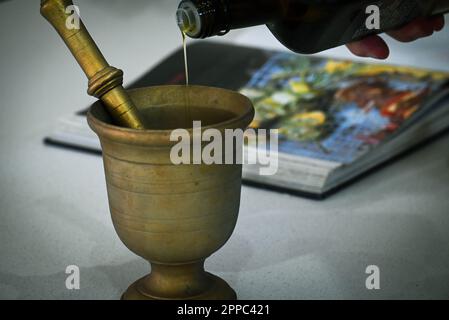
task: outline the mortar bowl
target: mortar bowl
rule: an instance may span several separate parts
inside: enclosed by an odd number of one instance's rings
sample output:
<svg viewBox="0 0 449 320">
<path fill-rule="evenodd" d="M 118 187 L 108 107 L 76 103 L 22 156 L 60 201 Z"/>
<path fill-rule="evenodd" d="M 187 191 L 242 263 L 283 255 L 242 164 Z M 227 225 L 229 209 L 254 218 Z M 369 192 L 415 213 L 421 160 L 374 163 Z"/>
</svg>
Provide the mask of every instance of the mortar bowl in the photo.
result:
<svg viewBox="0 0 449 320">
<path fill-rule="evenodd" d="M 129 90 L 131 98 L 145 119 L 147 130 L 134 130 L 115 126 L 100 101 L 92 105 L 88 114 L 88 123 L 99 137 L 102 148 L 110 212 L 116 233 L 130 251 L 150 262 L 151 273 L 131 285 L 123 295 L 122 299 L 141 300 L 188 300 L 192 299 L 207 300 L 215 299 L 224 300 L 236 299 L 236 293 L 225 281 L 205 271 L 204 261 L 223 246 L 231 236 L 237 223 L 240 204 L 242 164 L 173 164 L 172 149 L 178 142 L 170 139 L 174 129 L 185 129 L 193 137 L 192 120 L 202 120 L 202 130 L 215 129 L 222 133 L 227 129 L 246 129 L 254 117 L 254 109 L 249 99 L 235 92 L 216 88 L 196 86 L 161 86 Z M 222 152 L 237 152 L 235 147 Z"/>
</svg>

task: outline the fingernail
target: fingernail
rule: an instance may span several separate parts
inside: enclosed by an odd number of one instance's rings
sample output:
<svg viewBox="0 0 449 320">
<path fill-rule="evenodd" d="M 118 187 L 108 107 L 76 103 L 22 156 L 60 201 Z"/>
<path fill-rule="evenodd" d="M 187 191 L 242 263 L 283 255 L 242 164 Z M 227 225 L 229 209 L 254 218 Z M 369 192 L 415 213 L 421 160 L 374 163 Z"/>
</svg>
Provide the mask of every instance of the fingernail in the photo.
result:
<svg viewBox="0 0 449 320">
<path fill-rule="evenodd" d="M 434 23 L 434 30 L 438 32 L 439 31 L 441 31 L 444 27 L 445 23 L 444 18 L 438 18 Z"/>
<path fill-rule="evenodd" d="M 372 58 L 378 59 L 380 60 L 384 60 L 388 58 L 390 53 L 389 54 L 389 50 L 388 52 L 383 52 L 381 53 L 377 52 L 373 54 Z"/>
</svg>

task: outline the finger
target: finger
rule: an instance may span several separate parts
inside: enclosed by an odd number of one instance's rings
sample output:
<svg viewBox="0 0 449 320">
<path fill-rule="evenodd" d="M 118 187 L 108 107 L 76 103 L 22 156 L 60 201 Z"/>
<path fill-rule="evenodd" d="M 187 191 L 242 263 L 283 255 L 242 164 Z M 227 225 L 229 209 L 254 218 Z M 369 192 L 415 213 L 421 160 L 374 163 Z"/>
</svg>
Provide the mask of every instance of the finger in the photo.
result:
<svg viewBox="0 0 449 320">
<path fill-rule="evenodd" d="M 361 57 L 369 57 L 377 59 L 387 59 L 390 53 L 388 46 L 384 40 L 380 37 L 376 35 L 373 35 L 358 41 L 347 44 L 348 49 L 354 54 Z"/>
<path fill-rule="evenodd" d="M 388 32 L 389 35 L 395 39 L 401 42 L 409 42 L 414 41 L 420 38 L 431 36 L 438 27 L 440 27 L 441 21 L 439 21 L 435 18 L 419 18 L 412 22 L 399 29 Z"/>
<path fill-rule="evenodd" d="M 434 30 L 436 31 L 440 31 L 444 28 L 445 24 L 445 18 L 442 14 L 441 16 L 436 16 L 438 17 L 433 18 L 434 24 Z"/>
</svg>

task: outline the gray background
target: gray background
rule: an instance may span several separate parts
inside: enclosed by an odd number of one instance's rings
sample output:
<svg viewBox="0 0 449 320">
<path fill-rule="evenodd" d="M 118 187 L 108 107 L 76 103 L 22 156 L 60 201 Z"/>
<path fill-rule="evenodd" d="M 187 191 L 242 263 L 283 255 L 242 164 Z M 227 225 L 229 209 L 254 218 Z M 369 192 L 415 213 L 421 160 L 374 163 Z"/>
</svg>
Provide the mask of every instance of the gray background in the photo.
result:
<svg viewBox="0 0 449 320">
<path fill-rule="evenodd" d="M 147 263 L 127 250 L 115 234 L 108 212 L 102 161 L 100 157 L 43 146 L 42 140 L 51 130 L 57 119 L 84 107 L 94 100 L 86 95 L 87 81 L 60 39 L 39 14 L 39 1 L 16 0 L 0 3 L 0 299 L 117 299 L 129 284 L 149 271 Z M 241 212 L 236 232 L 225 247 L 207 261 L 207 269 L 226 279 L 236 290 L 242 299 L 312 299 L 449 298 L 449 136 L 445 136 L 346 189 L 325 201 L 319 202 L 247 187 L 243 188 Z M 80 1 L 81 13 L 86 24 L 110 63 L 125 70 L 127 83 L 136 78 L 162 58 L 180 46 L 180 34 L 172 20 L 177 0 Z M 423 66 L 429 59 L 425 54 L 428 47 L 448 48 L 448 29 L 434 38 L 415 43 L 413 47 L 397 46 L 403 56 L 393 55 L 392 59 L 401 62 L 406 55 L 421 57 Z M 368 291 L 365 287 L 365 268 L 373 263 L 381 268 L 381 291 Z M 65 287 L 65 268 L 73 264 L 81 268 L 81 291 L 68 291 Z M 223 41 L 237 41 L 246 31 L 230 33 Z M 439 57 L 449 61 L 449 51 L 441 51 L 448 57 Z"/>
</svg>

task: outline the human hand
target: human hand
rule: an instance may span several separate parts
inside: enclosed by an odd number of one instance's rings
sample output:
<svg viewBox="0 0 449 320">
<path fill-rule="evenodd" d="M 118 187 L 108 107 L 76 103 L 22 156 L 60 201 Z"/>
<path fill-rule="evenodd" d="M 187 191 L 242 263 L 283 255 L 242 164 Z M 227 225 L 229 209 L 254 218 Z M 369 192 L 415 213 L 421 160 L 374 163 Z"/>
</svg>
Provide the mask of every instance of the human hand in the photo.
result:
<svg viewBox="0 0 449 320">
<path fill-rule="evenodd" d="M 401 42 L 410 42 L 425 37 L 431 36 L 436 31 L 440 31 L 444 28 L 445 22 L 445 17 L 442 15 L 430 18 L 423 18 L 417 19 L 401 28 L 387 33 L 388 35 Z M 374 35 L 349 44 L 347 46 L 352 53 L 358 56 L 365 57 L 369 57 L 377 59 L 384 59 L 388 58 L 390 51 L 388 46 L 384 40 L 378 35 Z"/>
</svg>

